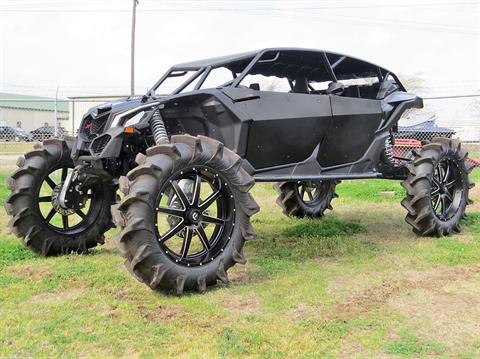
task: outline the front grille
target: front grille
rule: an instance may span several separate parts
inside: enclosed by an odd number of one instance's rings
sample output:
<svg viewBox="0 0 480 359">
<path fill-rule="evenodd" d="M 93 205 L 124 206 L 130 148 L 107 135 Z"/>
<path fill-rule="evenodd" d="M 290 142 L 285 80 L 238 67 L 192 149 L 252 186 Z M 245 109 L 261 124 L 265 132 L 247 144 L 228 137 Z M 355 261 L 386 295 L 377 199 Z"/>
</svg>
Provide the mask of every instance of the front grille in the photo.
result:
<svg viewBox="0 0 480 359">
<path fill-rule="evenodd" d="M 94 118 L 92 115 L 88 115 L 84 120 L 81 127 L 81 133 L 85 134 L 89 139 L 91 139 L 103 133 L 105 129 L 109 116 L 110 112 L 106 112 Z"/>
<path fill-rule="evenodd" d="M 101 153 L 111 139 L 111 135 L 105 134 L 94 139 L 90 146 L 91 151 L 93 155 L 97 155 Z"/>
</svg>

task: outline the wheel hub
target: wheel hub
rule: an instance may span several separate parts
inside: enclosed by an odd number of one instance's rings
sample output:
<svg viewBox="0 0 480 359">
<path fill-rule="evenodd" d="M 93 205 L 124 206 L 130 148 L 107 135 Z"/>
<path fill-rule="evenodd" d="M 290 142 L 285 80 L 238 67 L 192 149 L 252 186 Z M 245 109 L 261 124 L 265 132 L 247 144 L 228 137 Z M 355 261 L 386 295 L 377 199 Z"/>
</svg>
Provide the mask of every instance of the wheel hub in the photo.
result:
<svg viewBox="0 0 480 359">
<path fill-rule="evenodd" d="M 189 223 L 197 225 L 198 224 L 201 222 L 201 212 L 199 209 L 193 208 L 191 209 L 190 209 L 186 217 L 186 219 Z"/>
<path fill-rule="evenodd" d="M 67 216 L 72 214 L 75 213 L 75 209 L 69 209 L 61 207 L 61 206 L 58 200 L 61 189 L 63 185 L 63 181 L 57 185 L 55 187 L 52 192 L 52 198 L 51 200 L 52 206 L 55 210 L 57 212 L 64 216 Z"/>
</svg>

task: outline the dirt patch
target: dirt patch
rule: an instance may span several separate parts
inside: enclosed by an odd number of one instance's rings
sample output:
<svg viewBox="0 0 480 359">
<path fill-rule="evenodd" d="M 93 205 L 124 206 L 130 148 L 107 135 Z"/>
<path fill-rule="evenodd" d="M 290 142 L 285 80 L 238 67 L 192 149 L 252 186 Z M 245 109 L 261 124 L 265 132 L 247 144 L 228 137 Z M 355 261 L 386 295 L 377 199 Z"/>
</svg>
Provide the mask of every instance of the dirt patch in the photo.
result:
<svg viewBox="0 0 480 359">
<path fill-rule="evenodd" d="M 364 289 L 360 291 L 360 284 L 357 288 L 353 288 L 353 294 L 343 299 L 341 297 L 336 306 L 339 312 L 350 316 L 364 313 L 383 305 L 397 297 L 403 295 L 408 295 L 416 290 L 434 291 L 452 282 L 476 275 L 480 275 L 480 266 L 474 266 L 476 267 L 432 268 L 424 270 L 410 270 L 402 272 L 400 275 L 392 273 L 390 279 L 383 279 L 380 283 Z"/>
<path fill-rule="evenodd" d="M 257 279 L 250 274 L 258 270 L 258 266 L 249 263 L 246 265 L 237 265 L 228 270 L 228 277 L 231 283 L 236 285 L 241 284 L 245 284 L 257 281 Z"/>
<path fill-rule="evenodd" d="M 331 314 L 327 312 L 320 306 L 308 304 L 300 302 L 293 308 L 288 311 L 287 316 L 289 319 L 296 323 L 304 321 L 311 320 L 323 319 L 331 317 Z"/>
<path fill-rule="evenodd" d="M 358 341 L 354 337 L 348 336 L 342 340 L 342 344 L 340 348 L 336 353 L 336 357 L 341 358 L 367 358 L 372 357 L 372 353 L 371 353 Z M 390 356 L 386 354 L 377 352 L 374 357 L 378 359 L 389 358 L 397 358 L 399 357 Z"/>
<path fill-rule="evenodd" d="M 131 301 L 135 299 L 135 295 L 130 288 L 126 287 L 126 288 L 119 289 L 119 288 L 108 289 L 106 292 L 112 296 L 115 300 L 124 301 Z M 145 291 L 150 290 L 148 291 L 152 291 L 147 287 L 145 285 Z"/>
<path fill-rule="evenodd" d="M 76 288 L 74 289 L 70 289 L 60 292 L 41 293 L 33 296 L 30 298 L 29 303 L 34 304 L 41 304 L 52 303 L 57 302 L 70 301 L 74 300 L 78 298 L 84 293 L 83 289 Z"/>
<path fill-rule="evenodd" d="M 12 273 L 15 277 L 20 278 L 27 278 L 34 281 L 38 281 L 46 278 L 50 278 L 52 275 L 50 271 L 48 269 L 37 266 L 29 265 L 24 265 L 22 266 L 16 266 L 15 268 L 15 272 Z"/>
<path fill-rule="evenodd" d="M 261 306 L 257 298 L 253 292 L 250 296 L 241 295 L 233 294 L 229 294 L 223 298 L 219 304 L 222 308 L 230 312 L 244 314 L 260 314 L 262 311 Z"/>
<path fill-rule="evenodd" d="M 336 310 L 334 316 L 351 318 L 369 314 L 380 308 L 392 310 L 406 318 L 406 323 L 417 336 L 427 341 L 440 342 L 455 351 L 461 351 L 462 347 L 478 348 L 478 353 L 472 356 L 480 355 L 480 265 L 471 267 L 439 267 L 420 270 L 410 270 L 389 273 L 385 279 L 385 274 L 379 273 L 368 278 L 361 278 L 357 276 L 347 276 L 348 280 L 346 285 L 356 282 L 348 296 L 345 287 L 340 291 L 341 295 L 337 297 Z M 340 357 L 356 357 L 365 350 L 364 346 L 352 336 L 348 336 L 343 339 L 338 353 Z M 394 330 L 390 335 L 390 339 L 394 339 L 397 334 Z M 383 353 L 375 353 L 384 357 L 391 357 Z M 337 278 L 335 285 L 339 283 Z"/>
<path fill-rule="evenodd" d="M 476 186 L 469 191 L 469 197 L 474 201 L 473 204 L 469 205 L 467 208 L 467 213 L 473 211 L 480 211 L 480 183 L 476 183 Z"/>
<path fill-rule="evenodd" d="M 187 315 L 184 311 L 180 305 L 168 304 L 170 305 L 161 305 L 157 307 L 153 308 L 148 308 L 144 306 L 139 306 L 138 309 L 139 314 L 147 321 L 152 322 L 161 322 L 174 320 L 178 320 L 183 317 Z"/>
<path fill-rule="evenodd" d="M 428 285 L 420 286 L 409 292 L 397 297 L 388 299 L 387 306 L 397 311 L 407 318 L 407 322 L 420 336 L 434 340 L 440 338 L 443 343 L 454 349 L 459 349 L 465 346 L 473 347 L 478 346 L 480 335 L 480 272 L 477 267 L 476 270 L 455 270 L 448 272 L 444 271 L 445 277 L 437 277 Z M 476 354 L 480 354 L 480 348 Z"/>
</svg>

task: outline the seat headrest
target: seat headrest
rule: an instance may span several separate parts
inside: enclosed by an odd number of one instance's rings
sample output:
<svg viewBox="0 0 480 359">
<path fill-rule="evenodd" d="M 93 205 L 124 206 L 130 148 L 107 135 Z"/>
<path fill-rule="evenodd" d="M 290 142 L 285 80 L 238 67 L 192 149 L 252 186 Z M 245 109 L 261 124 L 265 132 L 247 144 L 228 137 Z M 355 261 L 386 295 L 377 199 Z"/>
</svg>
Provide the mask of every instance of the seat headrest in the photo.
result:
<svg viewBox="0 0 480 359">
<path fill-rule="evenodd" d="M 293 91 L 293 93 L 299 93 L 308 94 L 309 92 L 308 85 L 308 81 L 306 77 L 299 77 L 295 79 L 295 81 Z"/>
</svg>

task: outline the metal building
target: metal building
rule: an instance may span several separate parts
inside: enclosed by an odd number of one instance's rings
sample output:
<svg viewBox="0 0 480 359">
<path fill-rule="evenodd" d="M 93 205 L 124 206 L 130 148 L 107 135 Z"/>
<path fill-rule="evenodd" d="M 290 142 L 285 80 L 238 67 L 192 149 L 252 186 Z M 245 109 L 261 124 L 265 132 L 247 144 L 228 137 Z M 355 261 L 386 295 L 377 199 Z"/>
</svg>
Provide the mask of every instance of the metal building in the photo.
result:
<svg viewBox="0 0 480 359">
<path fill-rule="evenodd" d="M 31 131 L 43 126 L 54 126 L 55 118 L 54 114 L 55 106 L 55 98 L 50 98 L 18 94 L 6 93 L 0 93 L 0 126 L 20 127 L 26 131 Z M 63 127 L 67 129 L 69 118 L 69 108 L 68 101 L 61 100 L 57 102 L 57 110 L 58 126 Z"/>
</svg>

